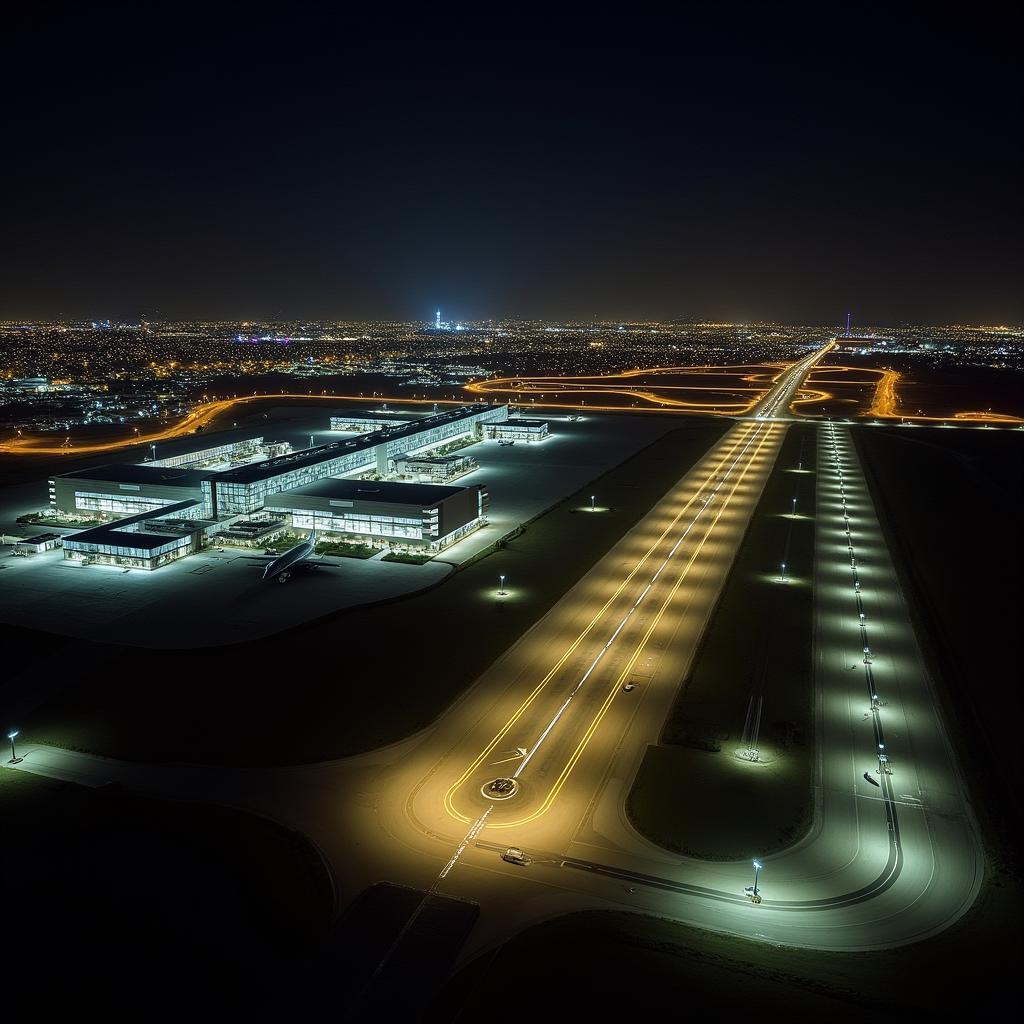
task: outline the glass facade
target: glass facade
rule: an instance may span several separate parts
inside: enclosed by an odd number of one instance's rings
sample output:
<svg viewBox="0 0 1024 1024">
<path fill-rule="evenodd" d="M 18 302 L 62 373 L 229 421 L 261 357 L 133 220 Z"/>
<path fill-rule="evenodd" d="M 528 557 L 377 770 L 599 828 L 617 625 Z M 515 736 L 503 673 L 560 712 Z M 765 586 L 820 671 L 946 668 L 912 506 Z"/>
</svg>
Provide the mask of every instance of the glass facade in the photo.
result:
<svg viewBox="0 0 1024 1024">
<path fill-rule="evenodd" d="M 452 439 L 482 429 L 482 424 L 508 420 L 508 406 L 497 406 L 473 411 L 458 416 L 448 413 L 405 426 L 385 429 L 365 439 L 338 443 L 345 446 L 366 445 L 347 452 L 343 447 L 326 450 L 321 460 L 301 465 L 283 464 L 278 472 L 268 463 L 264 475 L 250 480 L 232 478 L 232 470 L 202 483 L 203 494 L 211 515 L 249 514 L 261 508 L 269 495 L 305 486 L 329 478 L 374 468 L 382 474 L 390 471 L 389 461 L 408 452 L 425 450 Z M 396 431 L 404 431 L 400 436 L 394 436 Z"/>
<path fill-rule="evenodd" d="M 137 494 L 110 494 L 86 491 L 75 491 L 75 505 L 77 509 L 129 515 L 155 510 L 177 502 L 180 498 L 159 498 Z"/>
<path fill-rule="evenodd" d="M 154 569 L 189 553 L 192 549 L 192 538 L 188 536 L 181 537 L 169 537 L 166 543 L 153 547 L 137 547 L 127 543 L 112 544 L 79 541 L 72 537 L 66 538 L 64 544 L 64 558 L 86 558 L 94 562 L 135 568 Z"/>
<path fill-rule="evenodd" d="M 323 532 L 357 533 L 401 540 L 412 540 L 419 541 L 423 539 L 423 522 L 419 519 L 402 517 L 344 512 L 334 513 L 318 510 L 292 509 L 292 527 Z"/>
</svg>

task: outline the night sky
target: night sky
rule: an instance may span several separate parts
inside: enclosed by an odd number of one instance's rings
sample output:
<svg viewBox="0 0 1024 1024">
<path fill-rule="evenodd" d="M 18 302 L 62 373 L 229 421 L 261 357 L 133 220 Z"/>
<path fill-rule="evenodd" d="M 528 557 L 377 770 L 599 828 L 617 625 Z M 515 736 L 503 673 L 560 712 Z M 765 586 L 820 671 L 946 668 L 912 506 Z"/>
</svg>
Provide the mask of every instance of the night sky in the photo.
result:
<svg viewBox="0 0 1024 1024">
<path fill-rule="evenodd" d="M 398 6 L 387 20 L 357 21 L 299 5 L 279 5 L 273 17 L 246 6 L 217 15 L 179 5 L 67 12 L 51 4 L 5 24 L 2 280 L 0 318 L 429 318 L 438 304 L 451 319 L 496 317 L 765 319 L 836 322 L 851 308 L 861 323 L 1018 323 L 1024 320 L 1021 255 L 1021 102 L 1010 26 L 960 10 L 957 21 L 894 13 L 887 6 L 836 8 L 846 20 L 780 20 L 775 10 L 717 7 L 719 20 L 556 20 L 506 7 L 504 17 L 408 19 Z"/>
</svg>

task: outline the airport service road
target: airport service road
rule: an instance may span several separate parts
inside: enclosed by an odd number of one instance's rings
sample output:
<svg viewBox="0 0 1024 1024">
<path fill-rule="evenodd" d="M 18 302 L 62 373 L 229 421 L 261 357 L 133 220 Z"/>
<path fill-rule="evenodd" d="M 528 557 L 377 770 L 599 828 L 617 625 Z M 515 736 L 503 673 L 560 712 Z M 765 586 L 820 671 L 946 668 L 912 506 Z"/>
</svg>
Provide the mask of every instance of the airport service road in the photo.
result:
<svg viewBox="0 0 1024 1024">
<path fill-rule="evenodd" d="M 584 876 L 571 890 L 701 926 L 788 944 L 846 950 L 876 948 L 924 939 L 951 925 L 973 904 L 982 878 L 983 860 L 977 829 L 953 753 L 939 717 L 937 701 L 910 624 L 909 615 L 847 430 L 823 425 L 819 449 L 816 554 L 816 674 L 818 721 L 816 815 L 811 833 L 791 850 L 764 860 L 759 885 L 764 902 L 754 907 L 742 890 L 753 882 L 751 863 L 709 864 L 670 855 L 635 835 L 622 812 L 622 802 L 638 762 L 620 757 L 611 781 L 571 844 L 526 849 L 537 859 L 528 869 L 539 884 L 531 910 L 522 890 L 493 880 L 497 905 L 486 903 L 484 918 L 466 957 L 487 944 L 487 923 L 496 927 L 505 912 L 524 922 L 543 911 L 566 871 Z M 473 870 L 490 879 L 505 867 L 493 860 L 503 840 L 477 844 L 463 872 L 444 888 L 458 896 L 486 883 L 467 877 Z"/>
<path fill-rule="evenodd" d="M 335 869 L 342 906 L 367 884 L 383 878 L 480 902 L 483 916 L 463 953 L 464 960 L 534 922 L 570 909 L 623 907 L 764 941 L 835 950 L 873 949 L 916 941 L 947 927 L 972 904 L 982 877 L 982 856 L 973 819 L 859 464 L 844 427 L 824 426 L 819 451 L 815 587 L 818 781 L 814 826 L 803 842 L 764 861 L 758 906 L 743 891 L 753 880 L 752 864 L 698 862 L 671 855 L 637 837 L 624 818 L 623 802 L 644 746 L 656 738 L 684 658 L 675 648 L 694 643 L 711 594 L 728 573 L 744 514 L 749 516 L 785 427 L 772 420 L 808 367 L 798 365 L 766 401 L 762 420 L 739 423 L 654 510 L 432 728 L 395 746 L 341 762 L 270 772 L 224 772 L 197 766 L 128 765 L 40 747 L 26 748 L 23 769 L 93 781 L 111 779 L 156 792 L 224 801 L 275 817 L 313 837 Z M 519 777 L 524 789 L 507 803 L 474 798 L 472 784 L 500 771 L 512 776 L 527 757 L 514 748 L 534 753 Z M 533 862 L 522 868 L 502 862 L 498 852 L 508 845 L 522 845 Z M 651 678 L 626 695 L 620 688 L 625 671 L 640 676 L 648 666 Z"/>
</svg>

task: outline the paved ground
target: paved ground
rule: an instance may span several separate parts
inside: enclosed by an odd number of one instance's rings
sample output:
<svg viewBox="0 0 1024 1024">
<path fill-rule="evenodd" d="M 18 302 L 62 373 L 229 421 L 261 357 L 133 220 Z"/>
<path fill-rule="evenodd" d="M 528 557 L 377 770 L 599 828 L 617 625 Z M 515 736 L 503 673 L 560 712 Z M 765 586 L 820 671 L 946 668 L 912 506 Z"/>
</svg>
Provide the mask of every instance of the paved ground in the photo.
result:
<svg viewBox="0 0 1024 1024">
<path fill-rule="evenodd" d="M 674 856 L 641 839 L 627 824 L 623 803 L 644 747 L 661 729 L 657 703 L 669 701 L 681 665 L 738 546 L 743 516 L 756 505 L 757 478 L 770 473 L 782 423 L 740 423 L 433 727 L 397 745 L 344 761 L 266 772 L 224 771 L 196 765 L 133 765 L 27 744 L 20 769 L 95 784 L 110 780 L 169 795 L 222 801 L 270 815 L 312 836 L 334 866 L 343 903 L 379 878 L 482 903 L 481 919 L 462 955 L 464 961 L 539 920 L 576 908 L 626 908 L 767 942 L 846 951 L 910 944 L 951 925 L 972 905 L 984 864 L 971 809 L 862 473 L 845 428 L 827 428 L 819 448 L 816 592 L 817 790 L 814 827 L 804 841 L 764 861 L 758 906 L 744 890 L 753 880 L 752 862 L 706 863 Z M 516 731 L 537 700 L 556 713 L 566 696 L 537 686 L 549 671 L 573 662 L 584 674 L 603 645 L 612 646 L 619 635 L 624 641 L 599 688 L 611 706 L 591 700 L 576 707 L 586 720 L 549 718 L 553 732 Z M 470 822 L 477 765 L 463 778 L 466 755 L 481 748 L 490 770 L 510 774 L 536 748 L 521 801 Z M 615 606 L 626 613 L 654 575 L 647 628 L 615 627 Z M 621 693 L 620 674 L 650 660 L 650 678 L 631 694 Z M 514 843 L 525 847 L 533 862 L 526 868 L 502 862 L 498 851 Z M 878 770 L 881 742 L 893 773 Z M 497 735 L 490 721 L 510 727 Z"/>
<path fill-rule="evenodd" d="M 406 594 L 440 582 L 459 564 L 678 425 L 669 417 L 591 416 L 578 422 L 552 418 L 552 436 L 540 443 L 503 446 L 488 440 L 465 449 L 481 466 L 458 483 L 486 483 L 491 497 L 490 524 L 443 552 L 437 560 L 420 566 L 374 560 L 325 559 L 325 567 L 297 576 L 285 587 L 262 584 L 254 553 L 231 548 L 194 555 L 152 573 L 64 561 L 60 550 L 21 559 L 0 553 L 0 621 L 94 640 L 154 647 L 198 647 L 236 642 L 273 633 L 333 611 Z M 16 524 L 17 516 L 46 507 L 46 481 L 6 488 L 0 496 L 0 529 L 13 536 L 27 536 L 45 529 Z M 324 411 L 292 410 L 295 418 L 253 427 L 269 437 L 308 445 L 309 432 L 327 421 Z M 314 437 L 317 442 L 344 435 L 323 430 Z"/>
</svg>

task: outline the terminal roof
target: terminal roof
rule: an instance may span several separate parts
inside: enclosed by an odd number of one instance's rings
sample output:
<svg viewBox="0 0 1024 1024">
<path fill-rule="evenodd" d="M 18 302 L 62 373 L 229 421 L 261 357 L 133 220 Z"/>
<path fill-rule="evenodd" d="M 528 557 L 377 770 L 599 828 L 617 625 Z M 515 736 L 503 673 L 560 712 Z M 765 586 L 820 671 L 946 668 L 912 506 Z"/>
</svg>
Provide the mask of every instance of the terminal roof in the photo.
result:
<svg viewBox="0 0 1024 1024">
<path fill-rule="evenodd" d="M 196 500 L 184 500 L 159 509 L 136 513 L 127 517 L 66 536 L 65 543 L 69 540 L 85 543 L 116 545 L 145 550 L 150 550 L 166 544 L 182 532 L 177 523 L 166 523 L 171 533 L 146 533 L 134 528 L 141 524 L 158 523 L 161 518 L 194 509 L 200 503 Z M 183 529 L 199 531 L 209 523 L 205 521 L 193 520 Z"/>
<path fill-rule="evenodd" d="M 464 491 L 464 487 L 425 484 L 328 478 L 311 484 L 285 491 L 267 499 L 267 507 L 274 508 L 274 499 L 284 496 L 303 495 L 357 501 L 372 501 L 413 505 L 424 508 Z"/>
<path fill-rule="evenodd" d="M 171 467 L 139 465 L 128 463 L 115 463 L 61 474 L 62 479 L 99 480 L 117 482 L 188 487 L 199 487 L 202 480 L 218 475 L 213 472 Z"/>
<path fill-rule="evenodd" d="M 492 407 L 485 404 L 477 404 L 462 407 L 410 422 L 401 426 L 387 427 L 344 441 L 337 441 L 266 460 L 216 474 L 217 482 L 251 483 L 277 476 L 290 471 L 315 465 L 350 454 L 371 449 L 386 442 L 421 432 L 480 413 Z"/>
</svg>

